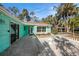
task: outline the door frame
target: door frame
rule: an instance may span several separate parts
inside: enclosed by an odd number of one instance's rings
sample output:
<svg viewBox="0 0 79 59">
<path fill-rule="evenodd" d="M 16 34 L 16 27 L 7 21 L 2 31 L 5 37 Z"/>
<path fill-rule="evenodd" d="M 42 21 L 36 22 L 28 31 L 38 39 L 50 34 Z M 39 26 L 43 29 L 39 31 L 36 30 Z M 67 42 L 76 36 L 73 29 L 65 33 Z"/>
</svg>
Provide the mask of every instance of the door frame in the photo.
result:
<svg viewBox="0 0 79 59">
<path fill-rule="evenodd" d="M 19 24 L 13 23 L 15 22 L 10 22 L 10 40 L 11 44 L 15 42 L 18 38 L 19 40 Z M 14 28 L 13 29 L 14 31 L 14 35 L 11 31 L 13 30 L 11 29 L 13 24 Z"/>
<path fill-rule="evenodd" d="M 29 34 L 33 34 L 33 27 L 31 26 L 29 26 L 28 30 Z"/>
</svg>

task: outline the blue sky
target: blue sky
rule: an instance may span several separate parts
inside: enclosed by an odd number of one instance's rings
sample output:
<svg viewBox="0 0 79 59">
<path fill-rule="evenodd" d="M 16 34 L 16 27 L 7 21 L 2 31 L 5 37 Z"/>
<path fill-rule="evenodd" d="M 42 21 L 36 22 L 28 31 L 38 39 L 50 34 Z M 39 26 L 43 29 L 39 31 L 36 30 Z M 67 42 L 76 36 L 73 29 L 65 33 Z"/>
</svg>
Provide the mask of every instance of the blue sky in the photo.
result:
<svg viewBox="0 0 79 59">
<path fill-rule="evenodd" d="M 30 12 L 29 13 L 32 11 L 34 11 L 36 16 L 40 18 L 40 19 L 44 17 L 47 17 L 49 15 L 53 15 L 57 12 L 53 9 L 54 6 L 58 6 L 60 4 L 58 3 L 4 3 L 3 5 L 8 8 L 9 7 L 15 6 L 19 9 L 20 13 L 24 7 L 26 9 Z"/>
<path fill-rule="evenodd" d="M 53 10 L 54 5 L 55 6 L 58 6 L 60 4 L 50 3 L 51 4 L 47 3 L 42 4 L 44 3 L 35 3 L 37 4 L 33 3 L 5 3 L 3 4 L 7 9 L 9 7 L 16 6 L 20 11 L 21 12 L 23 8 L 26 8 L 29 12 L 34 11 L 36 16 L 40 18 L 47 17 L 47 16 L 52 14 L 53 16 L 55 14 L 55 10 Z"/>
</svg>

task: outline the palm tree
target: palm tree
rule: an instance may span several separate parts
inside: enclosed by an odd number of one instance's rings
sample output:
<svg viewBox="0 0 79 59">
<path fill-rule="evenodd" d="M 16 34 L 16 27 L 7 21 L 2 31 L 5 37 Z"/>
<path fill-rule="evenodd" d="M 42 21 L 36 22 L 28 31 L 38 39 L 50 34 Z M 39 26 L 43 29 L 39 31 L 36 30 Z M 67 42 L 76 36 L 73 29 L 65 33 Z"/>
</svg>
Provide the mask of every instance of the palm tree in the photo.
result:
<svg viewBox="0 0 79 59">
<path fill-rule="evenodd" d="M 35 14 L 36 13 L 32 11 L 31 13 L 30 11 L 30 15 L 34 16 Z"/>
<path fill-rule="evenodd" d="M 57 9 L 57 14 L 60 20 L 60 18 L 63 18 L 64 19 L 66 23 L 68 24 L 69 17 L 70 18 L 76 15 L 77 15 L 78 11 L 78 10 L 75 4 L 71 3 L 62 3 L 64 4 L 60 4 L 60 5 Z M 69 26 L 67 25 L 67 32 L 69 32 Z"/>
<path fill-rule="evenodd" d="M 29 14 L 28 10 L 27 9 L 23 9 L 22 12 L 23 17 L 24 16 L 28 16 Z"/>
<path fill-rule="evenodd" d="M 19 13 L 18 7 L 17 9 L 14 5 L 13 7 L 9 7 L 9 9 L 13 12 L 16 17 L 18 12 Z"/>
<path fill-rule="evenodd" d="M 22 14 L 23 18 L 24 18 L 28 21 L 30 21 L 30 18 L 29 13 L 27 9 L 23 9 L 22 12 Z"/>
<path fill-rule="evenodd" d="M 75 38 L 74 33 L 74 29 L 78 27 L 79 27 L 79 16 L 76 16 L 76 17 L 69 19 L 70 23 L 71 24 L 69 24 L 73 33 L 73 39 L 75 39 L 74 36 Z"/>
<path fill-rule="evenodd" d="M 34 11 L 30 12 L 30 13 L 32 21 L 37 21 L 37 18 L 39 17 L 36 16 Z"/>
<path fill-rule="evenodd" d="M 19 14 L 18 18 L 21 20 L 25 19 L 24 18 L 22 14 Z"/>
<path fill-rule="evenodd" d="M 29 13 L 27 9 L 23 9 L 21 15 L 20 13 L 18 17 L 20 20 L 29 21 L 30 21 L 30 18 Z"/>
</svg>

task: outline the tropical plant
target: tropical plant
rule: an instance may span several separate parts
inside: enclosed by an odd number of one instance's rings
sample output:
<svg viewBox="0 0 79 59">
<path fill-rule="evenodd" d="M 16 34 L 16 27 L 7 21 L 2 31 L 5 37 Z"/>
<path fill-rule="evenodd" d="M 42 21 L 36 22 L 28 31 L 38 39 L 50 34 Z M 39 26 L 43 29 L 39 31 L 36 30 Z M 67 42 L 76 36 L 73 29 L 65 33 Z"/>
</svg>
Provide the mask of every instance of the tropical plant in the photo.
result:
<svg viewBox="0 0 79 59">
<path fill-rule="evenodd" d="M 76 16 L 76 17 L 69 19 L 70 25 L 69 23 L 70 28 L 73 33 L 73 40 L 74 38 L 74 32 L 75 34 L 74 30 L 79 27 L 79 16 Z"/>
<path fill-rule="evenodd" d="M 16 17 L 18 12 L 19 14 L 19 9 L 14 6 L 13 7 L 9 7 L 9 8 L 13 13 Z"/>
<path fill-rule="evenodd" d="M 31 13 L 30 11 L 30 15 L 34 16 L 35 14 L 36 13 L 32 11 Z"/>
<path fill-rule="evenodd" d="M 43 18 L 42 19 L 43 22 L 53 25 L 52 26 L 51 30 L 52 28 L 52 33 L 57 34 L 58 30 L 57 27 L 58 29 L 58 23 L 57 25 L 58 21 L 55 16 L 51 15 L 47 16 L 49 17 Z"/>
<path fill-rule="evenodd" d="M 29 14 L 28 10 L 27 9 L 23 9 L 22 12 L 23 17 L 24 16 L 28 16 Z"/>
<path fill-rule="evenodd" d="M 75 28 L 79 27 L 79 16 L 76 16 L 76 17 L 69 19 L 70 24 L 69 25 L 72 31 L 73 27 L 72 25 L 74 24 L 74 28 Z"/>
<path fill-rule="evenodd" d="M 25 19 L 24 18 L 22 14 L 19 14 L 18 18 L 21 20 Z"/>
<path fill-rule="evenodd" d="M 64 4 L 60 4 L 60 5 L 57 9 L 57 13 L 58 19 L 59 19 L 63 18 L 67 25 L 67 32 L 69 32 L 69 27 L 68 22 L 69 18 L 71 18 L 77 15 L 78 14 L 78 10 L 77 5 L 76 5 L 72 3 L 62 3 Z"/>
<path fill-rule="evenodd" d="M 30 12 L 30 14 L 32 21 L 39 22 L 38 18 L 39 19 L 37 16 L 36 16 L 34 11 Z"/>
<path fill-rule="evenodd" d="M 29 13 L 27 9 L 23 9 L 21 14 L 19 14 L 18 18 L 21 20 L 25 19 L 26 21 L 30 21 L 30 18 Z"/>
<path fill-rule="evenodd" d="M 54 28 L 56 26 L 58 22 L 55 16 L 51 15 L 47 16 L 49 17 L 43 18 L 42 17 L 42 21 L 46 23 L 51 24 Z"/>
</svg>

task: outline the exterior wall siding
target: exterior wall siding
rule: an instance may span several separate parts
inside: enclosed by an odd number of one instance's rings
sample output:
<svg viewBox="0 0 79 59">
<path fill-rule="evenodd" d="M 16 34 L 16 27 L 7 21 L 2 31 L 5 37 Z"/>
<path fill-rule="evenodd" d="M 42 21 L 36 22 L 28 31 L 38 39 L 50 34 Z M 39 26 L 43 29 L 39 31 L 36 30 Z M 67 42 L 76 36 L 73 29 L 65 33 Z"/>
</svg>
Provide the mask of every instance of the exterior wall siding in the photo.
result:
<svg viewBox="0 0 79 59">
<path fill-rule="evenodd" d="M 21 39 L 24 35 L 24 26 L 23 25 L 19 25 L 19 36 Z"/>
<path fill-rule="evenodd" d="M 7 31 L 10 31 L 10 22 L 12 22 L 18 24 L 19 24 L 19 38 L 21 38 L 25 36 L 26 35 L 28 35 L 28 26 L 25 27 L 25 31 L 24 28 L 24 24 L 22 24 L 18 22 L 17 23 L 15 18 L 15 20 L 6 15 L 2 12 L 0 12 L 0 53 L 3 53 L 1 52 L 5 51 L 5 49 L 9 48 L 11 44 L 11 41 L 10 32 Z M 4 23 L 1 22 L 2 20 Z"/>
<path fill-rule="evenodd" d="M 28 35 L 28 26 L 25 26 L 25 31 L 24 29 L 24 25 L 20 24 L 19 27 L 19 37 L 21 38 Z"/>
<path fill-rule="evenodd" d="M 4 50 L 10 46 L 10 32 L 7 31 L 10 30 L 9 23 L 9 18 L 5 16 L 2 14 L 0 16 L 0 20 L 3 20 L 4 22 L 5 23 L 0 23 L 0 53 L 4 51 Z M 7 19 L 8 19 L 8 20 L 7 21 Z"/>
<path fill-rule="evenodd" d="M 29 26 L 25 26 L 25 35 L 27 36 L 29 34 L 28 29 Z"/>
</svg>

